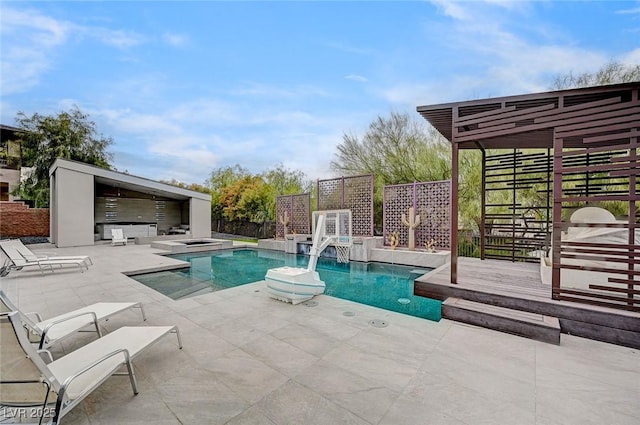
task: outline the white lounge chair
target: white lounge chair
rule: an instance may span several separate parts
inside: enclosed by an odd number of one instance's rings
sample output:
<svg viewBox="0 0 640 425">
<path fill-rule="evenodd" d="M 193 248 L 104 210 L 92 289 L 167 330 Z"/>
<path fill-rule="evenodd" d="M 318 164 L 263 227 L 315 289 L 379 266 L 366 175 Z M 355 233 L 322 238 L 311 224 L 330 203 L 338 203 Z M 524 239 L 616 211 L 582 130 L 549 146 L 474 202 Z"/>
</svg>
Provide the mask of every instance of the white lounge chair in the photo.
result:
<svg viewBox="0 0 640 425">
<path fill-rule="evenodd" d="M 4 292 L 0 289 L 0 311 L 16 311 L 20 313 L 22 321 L 29 332 L 31 342 L 37 344 L 38 349 L 46 349 L 55 343 L 79 331 L 90 327 L 95 329 L 99 337 L 103 336 L 99 324 L 100 320 L 107 320 L 112 316 L 132 308 L 139 308 L 144 321 L 147 321 L 141 302 L 103 302 L 97 303 L 44 320 L 37 312 L 23 313 L 16 307 Z M 28 315 L 35 315 L 37 321 L 32 321 Z"/>
<path fill-rule="evenodd" d="M 112 234 L 112 238 L 111 245 L 113 246 L 117 244 L 122 243 L 123 245 L 127 245 L 127 239 L 124 235 L 123 233 L 123 229 L 119 228 L 115 229 L 110 230 Z"/>
<path fill-rule="evenodd" d="M 0 246 L 9 244 L 14 246 L 17 251 L 28 261 L 47 260 L 53 261 L 64 260 L 81 260 L 85 262 L 87 266 L 93 264 L 92 259 L 88 256 L 84 255 L 70 256 L 51 256 L 45 253 L 40 253 L 36 254 L 23 244 L 20 239 L 11 239 L 13 240 L 0 241 Z"/>
<path fill-rule="evenodd" d="M 12 240 L 0 241 L 0 248 L 13 264 L 10 269 L 16 270 L 20 270 L 27 267 L 38 267 L 43 273 L 45 269 L 53 270 L 53 266 L 77 266 L 81 272 L 88 269 L 88 262 L 81 258 L 37 258 L 32 260 L 28 260 L 22 255 L 18 249 L 18 245 Z"/>
<path fill-rule="evenodd" d="M 138 390 L 132 360 L 138 355 L 169 333 L 175 333 L 178 340 L 178 347 L 183 348 L 178 328 L 174 326 L 157 326 L 123 327 L 64 356 L 47 364 L 27 339 L 18 312 L 0 313 L 0 333 L 1 343 L 0 368 L 1 384 L 12 389 L 0 392 L 0 406 L 4 406 L 4 415 L 12 411 L 10 406 L 21 407 L 22 411 L 29 407 L 35 412 L 51 417 L 51 424 L 59 424 L 61 419 L 87 396 L 113 375 L 117 374 L 125 366 L 134 394 L 138 394 Z"/>
</svg>

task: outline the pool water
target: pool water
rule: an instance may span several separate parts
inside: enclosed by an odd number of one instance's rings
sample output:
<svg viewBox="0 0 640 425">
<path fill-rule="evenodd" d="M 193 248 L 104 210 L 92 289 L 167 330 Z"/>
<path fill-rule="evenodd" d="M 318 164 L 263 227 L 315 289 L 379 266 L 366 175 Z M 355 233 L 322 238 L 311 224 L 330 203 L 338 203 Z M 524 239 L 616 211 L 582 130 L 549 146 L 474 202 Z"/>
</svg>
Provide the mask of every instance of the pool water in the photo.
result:
<svg viewBox="0 0 640 425">
<path fill-rule="evenodd" d="M 306 268 L 310 257 L 303 255 L 287 254 L 283 252 L 257 249 L 238 249 L 170 255 L 170 257 L 190 262 L 191 268 L 151 273 L 130 277 L 174 299 L 180 299 L 263 280 L 268 269 L 286 266 Z M 415 278 L 429 271 L 429 269 L 383 263 L 373 263 L 351 262 L 346 264 L 337 263 L 335 259 L 320 257 L 316 269 L 326 286 L 324 294 L 439 322 L 441 316 L 441 302 L 439 301 L 413 295 L 413 282 Z"/>
</svg>

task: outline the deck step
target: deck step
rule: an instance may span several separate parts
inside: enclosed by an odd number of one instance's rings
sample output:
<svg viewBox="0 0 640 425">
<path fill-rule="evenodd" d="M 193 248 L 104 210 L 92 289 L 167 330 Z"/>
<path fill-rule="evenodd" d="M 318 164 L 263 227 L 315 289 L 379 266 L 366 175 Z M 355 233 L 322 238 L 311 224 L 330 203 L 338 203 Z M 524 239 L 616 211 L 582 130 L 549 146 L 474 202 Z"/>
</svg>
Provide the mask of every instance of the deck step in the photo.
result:
<svg viewBox="0 0 640 425">
<path fill-rule="evenodd" d="M 449 297 L 442 303 L 442 317 L 487 328 L 517 335 L 540 341 L 560 345 L 560 326 L 558 318 L 549 316 L 485 304 L 454 297 Z"/>
</svg>

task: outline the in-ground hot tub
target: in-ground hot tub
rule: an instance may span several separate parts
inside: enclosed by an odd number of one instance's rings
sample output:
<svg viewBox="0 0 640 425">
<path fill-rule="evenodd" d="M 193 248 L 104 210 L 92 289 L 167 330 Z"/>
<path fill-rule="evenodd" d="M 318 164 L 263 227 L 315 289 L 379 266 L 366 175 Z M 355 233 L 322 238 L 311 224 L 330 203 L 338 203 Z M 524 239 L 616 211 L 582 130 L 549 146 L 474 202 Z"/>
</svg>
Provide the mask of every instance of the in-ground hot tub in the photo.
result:
<svg viewBox="0 0 640 425">
<path fill-rule="evenodd" d="M 229 240 L 202 238 L 198 238 L 194 239 L 186 239 L 162 241 L 155 241 L 151 243 L 151 247 L 171 252 L 172 253 L 183 253 L 205 251 L 224 249 L 228 249 L 233 247 L 233 241 Z"/>
</svg>

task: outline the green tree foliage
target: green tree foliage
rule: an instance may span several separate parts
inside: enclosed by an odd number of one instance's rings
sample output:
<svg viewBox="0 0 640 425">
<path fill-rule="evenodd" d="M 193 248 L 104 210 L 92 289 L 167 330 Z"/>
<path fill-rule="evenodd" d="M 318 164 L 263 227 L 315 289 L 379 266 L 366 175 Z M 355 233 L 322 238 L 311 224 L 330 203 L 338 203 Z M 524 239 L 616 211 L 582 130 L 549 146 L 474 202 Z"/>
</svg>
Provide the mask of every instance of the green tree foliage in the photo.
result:
<svg viewBox="0 0 640 425">
<path fill-rule="evenodd" d="M 209 189 L 212 196 L 212 219 L 220 219 L 224 218 L 224 208 L 223 191 L 226 187 L 234 185 L 238 181 L 250 175 L 249 171 L 236 164 L 234 167 L 229 166 L 215 169 L 211 172 L 210 178 L 204 183 Z"/>
<path fill-rule="evenodd" d="M 247 220 L 257 223 L 262 223 L 269 217 L 269 213 L 272 202 L 270 189 L 264 180 L 261 176 L 246 176 L 221 189 L 221 202 L 223 206 L 223 217 L 230 221 L 239 220 Z"/>
<path fill-rule="evenodd" d="M 344 134 L 342 143 L 337 146 L 337 152 L 331 164 L 332 170 L 341 175 L 346 176 L 372 173 L 375 179 L 374 198 L 374 220 L 376 224 L 382 223 L 382 190 L 384 185 L 443 180 L 449 179 L 451 175 L 451 156 L 449 142 L 423 120 L 419 121 L 406 114 L 393 112 L 387 117 L 379 116 L 371 123 L 362 138 L 352 134 Z"/>
<path fill-rule="evenodd" d="M 625 65 L 616 61 L 611 61 L 595 72 L 591 73 L 574 74 L 572 71 L 565 75 L 556 76 L 552 85 L 552 89 L 557 90 L 576 88 L 589 87 L 601 85 L 613 84 L 640 81 L 640 65 Z"/>
<path fill-rule="evenodd" d="M 18 127 L 25 131 L 17 134 L 22 145 L 22 166 L 34 168 L 28 178 L 20 184 L 17 191 L 22 199 L 33 200 L 38 207 L 46 207 L 49 203 L 49 170 L 55 159 L 60 158 L 78 161 L 109 169 L 112 156 L 106 149 L 112 144 L 112 139 L 98 135 L 95 123 L 89 120 L 88 116 L 80 111 L 76 106 L 70 110 L 53 115 L 41 115 L 36 113 L 29 117 L 22 112 L 18 113 L 16 120 Z"/>
<path fill-rule="evenodd" d="M 451 173 L 450 158 L 450 147 L 447 141 L 434 129 L 408 115 L 393 112 L 389 117 L 378 116 L 371 124 L 362 138 L 352 134 L 343 134 L 343 141 L 337 148 L 336 158 L 331 164 L 331 169 L 342 175 L 373 174 L 384 184 L 398 184 L 419 181 L 432 181 L 448 179 Z"/>
<path fill-rule="evenodd" d="M 205 193 L 210 193 L 210 189 L 206 186 L 200 184 L 194 183 L 189 184 L 179 181 L 175 179 L 172 179 L 168 181 L 164 180 L 159 180 L 163 183 L 182 188 L 198 192 Z"/>
<path fill-rule="evenodd" d="M 273 190 L 276 196 L 279 195 L 286 195 L 304 193 L 311 191 L 312 182 L 306 179 L 305 174 L 299 170 L 291 170 L 287 169 L 281 164 L 280 164 L 272 169 L 265 171 L 262 175 L 264 179 Z"/>
<path fill-rule="evenodd" d="M 240 220 L 247 220 L 260 224 L 266 221 L 275 219 L 276 197 L 279 195 L 303 193 L 310 190 L 312 183 L 306 180 L 304 173 L 300 171 L 287 169 L 281 164 L 274 168 L 255 175 L 239 165 L 225 167 L 213 170 L 210 178 L 206 183 L 207 187 L 212 195 L 212 215 L 213 219 Z"/>
</svg>

